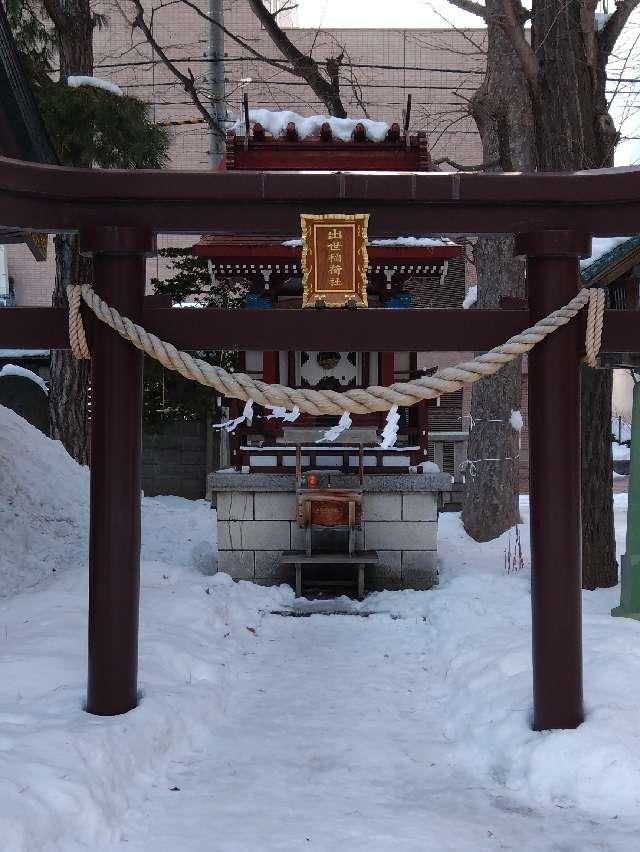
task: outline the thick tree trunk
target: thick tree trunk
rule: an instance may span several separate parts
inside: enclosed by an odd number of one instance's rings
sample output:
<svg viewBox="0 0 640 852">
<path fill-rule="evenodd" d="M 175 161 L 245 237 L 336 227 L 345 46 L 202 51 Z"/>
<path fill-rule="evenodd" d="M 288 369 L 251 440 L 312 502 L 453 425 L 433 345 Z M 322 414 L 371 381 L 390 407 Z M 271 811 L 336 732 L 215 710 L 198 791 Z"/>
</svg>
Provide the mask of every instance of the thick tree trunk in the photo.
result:
<svg viewBox="0 0 640 852">
<path fill-rule="evenodd" d="M 462 515 L 465 530 L 477 541 L 491 541 L 519 521 L 518 497 L 519 491 L 519 434 L 510 424 L 511 411 L 520 410 L 521 390 L 521 359 L 517 359 L 494 375 L 474 384 L 472 392 L 472 418 L 469 438 L 465 498 Z M 498 308 L 501 296 L 522 294 L 522 264 L 513 260 L 513 237 L 480 237 L 475 248 L 476 267 L 478 275 L 478 308 Z"/>
<path fill-rule="evenodd" d="M 605 90 L 606 58 L 598 48 L 593 28 L 593 4 L 570 0 L 559 8 L 542 0 L 533 3 L 532 43 L 539 65 L 536 99 L 536 136 L 540 168 L 547 170 L 572 170 L 612 166 L 616 132 L 608 111 Z M 583 368 L 582 373 L 581 409 L 582 413 L 582 544 L 583 586 L 589 588 L 613 586 L 617 581 L 612 490 L 611 413 L 612 378 L 610 372 Z"/>
<path fill-rule="evenodd" d="M 70 455 L 82 464 L 89 464 L 88 413 L 89 362 L 75 360 L 69 350 L 52 350 L 50 361 L 50 385 L 49 404 L 51 436 L 61 441 Z M 62 78 L 75 74 L 91 75 L 93 71 L 93 22 L 88 0 L 65 0 L 54 10 L 56 14 L 54 18 L 59 45 Z M 56 278 L 52 302 L 54 306 L 68 306 L 65 288 L 71 284 L 92 282 L 92 260 L 79 257 L 78 237 L 74 235 L 59 235 L 54 239 L 56 258 Z"/>
<path fill-rule="evenodd" d="M 612 493 L 611 405 L 612 395 L 612 370 L 595 370 L 586 366 L 581 369 L 581 401 L 582 435 L 581 467 L 582 477 L 582 566 L 583 588 L 591 589 L 615 586 L 618 580 Z"/>
<path fill-rule="evenodd" d="M 90 361 L 76 360 L 69 350 L 52 350 L 50 360 L 50 421 L 51 437 L 61 441 L 70 455 L 82 464 L 89 464 L 88 432 L 88 393 L 90 369 Z M 66 287 L 71 284 L 91 282 L 91 263 L 89 259 L 79 257 L 77 235 L 58 235 L 55 239 L 56 261 L 56 281 L 52 301 L 53 305 L 67 308 Z"/>
<path fill-rule="evenodd" d="M 472 421 L 469 440 L 465 499 L 461 516 L 467 534 L 480 541 L 493 539 L 518 522 L 519 464 L 519 433 L 510 426 L 511 411 L 520 409 L 521 391 L 521 362 L 520 358 L 494 375 L 475 384 L 472 393 Z M 499 163 L 493 170 L 532 170 L 535 166 L 533 122 L 528 88 L 521 72 L 518 59 L 502 28 L 490 18 L 488 26 L 488 49 L 487 72 L 483 84 L 472 100 L 471 109 L 482 139 L 484 163 Z M 524 264 L 513 259 L 513 239 L 510 235 L 478 238 L 474 251 L 478 285 L 478 308 L 499 308 L 501 296 L 524 297 Z M 487 0 L 487 8 L 498 13 L 499 1 Z"/>
</svg>

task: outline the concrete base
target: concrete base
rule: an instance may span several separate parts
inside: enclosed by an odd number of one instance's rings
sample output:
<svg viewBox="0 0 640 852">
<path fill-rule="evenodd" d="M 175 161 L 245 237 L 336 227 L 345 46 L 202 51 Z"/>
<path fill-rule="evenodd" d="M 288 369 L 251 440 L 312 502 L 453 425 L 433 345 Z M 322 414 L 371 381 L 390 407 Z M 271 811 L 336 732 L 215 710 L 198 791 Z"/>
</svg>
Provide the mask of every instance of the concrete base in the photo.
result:
<svg viewBox="0 0 640 852">
<path fill-rule="evenodd" d="M 370 590 L 409 588 L 426 589 L 437 584 L 437 536 L 438 512 L 442 494 L 451 490 L 451 476 L 444 474 L 378 475 L 365 476 L 363 488 L 363 524 L 356 536 L 355 547 L 360 550 L 377 550 L 380 563 L 367 567 L 365 574 L 365 589 Z M 288 474 L 254 473 L 226 473 L 211 473 L 208 483 L 217 517 L 219 556 L 218 569 L 237 579 L 253 580 L 262 584 L 294 583 L 291 566 L 279 564 L 282 551 L 301 549 L 305 547 L 305 531 L 298 526 L 294 475 Z M 314 529 L 313 534 L 314 552 L 346 550 L 346 533 L 339 530 Z M 325 472 L 323 486 L 337 488 L 359 487 L 355 476 Z"/>
<path fill-rule="evenodd" d="M 624 554 L 621 558 L 621 601 L 619 606 L 612 609 L 611 615 L 615 617 L 625 617 L 640 620 L 640 558 L 636 556 L 635 558 L 630 559 L 628 554 Z"/>
<path fill-rule="evenodd" d="M 632 612 L 625 610 L 623 606 L 619 606 L 611 609 L 611 616 L 616 617 L 623 617 L 632 619 L 636 620 L 640 620 L 640 612 Z"/>
</svg>

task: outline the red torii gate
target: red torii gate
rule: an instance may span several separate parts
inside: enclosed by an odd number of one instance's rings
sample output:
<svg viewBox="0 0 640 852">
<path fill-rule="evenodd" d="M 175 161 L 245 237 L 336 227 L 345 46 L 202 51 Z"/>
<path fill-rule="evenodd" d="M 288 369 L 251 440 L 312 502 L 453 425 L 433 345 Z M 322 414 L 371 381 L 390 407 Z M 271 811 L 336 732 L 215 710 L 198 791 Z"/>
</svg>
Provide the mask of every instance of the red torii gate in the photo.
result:
<svg viewBox="0 0 640 852">
<path fill-rule="evenodd" d="M 266 324 L 263 312 L 158 308 L 145 305 L 145 258 L 154 253 L 156 233 L 297 234 L 300 212 L 369 212 L 371 237 L 417 233 L 515 233 L 517 254 L 527 258 L 528 308 L 485 311 L 439 310 L 332 312 L 332 345 L 337 349 L 388 350 L 484 350 L 500 344 L 572 299 L 579 287 L 579 257 L 590 254 L 590 237 L 640 232 L 640 168 L 554 174 L 299 172 L 191 172 L 83 170 L 23 163 L 0 157 L 0 224 L 46 232 L 79 231 L 82 251 L 94 257 L 95 291 L 123 314 L 181 349 L 276 349 L 285 342 L 290 349 L 322 349 L 326 344 L 326 318 L 323 312 L 271 310 Z M 579 366 L 584 328 L 584 317 L 546 338 L 531 352 L 529 369 L 534 729 L 573 728 L 583 721 L 581 642 L 581 583 Z M 85 316 L 92 350 L 92 437 L 89 612 L 88 712 L 103 715 L 123 714 L 137 705 L 137 658 L 139 590 L 142 355 L 108 327 Z M 67 316 L 62 308 L 18 308 L 0 312 L 0 345 L 10 347 L 69 348 Z M 605 318 L 602 352 L 637 351 L 640 337 L 637 311 L 609 311 Z"/>
</svg>

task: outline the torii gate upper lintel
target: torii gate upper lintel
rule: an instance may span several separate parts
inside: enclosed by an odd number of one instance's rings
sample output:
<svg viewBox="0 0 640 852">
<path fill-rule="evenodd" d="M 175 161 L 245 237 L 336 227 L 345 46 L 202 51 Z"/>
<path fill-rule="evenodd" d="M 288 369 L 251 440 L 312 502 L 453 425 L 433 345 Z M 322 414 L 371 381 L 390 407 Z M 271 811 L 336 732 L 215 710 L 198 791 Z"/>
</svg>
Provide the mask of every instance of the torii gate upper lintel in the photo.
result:
<svg viewBox="0 0 640 852">
<path fill-rule="evenodd" d="M 579 257 L 590 254 L 590 236 L 640 232 L 640 169 L 606 170 L 575 174 L 269 173 L 118 172 L 42 166 L 0 159 L 0 224 L 50 231 L 80 230 L 81 250 L 94 256 L 95 291 L 130 320 L 176 335 L 182 349 L 235 347 L 277 349 L 285 338 L 291 349 L 306 331 L 306 348 L 323 337 L 322 312 L 271 311 L 269 324 L 252 322 L 251 312 L 199 311 L 197 322 L 191 311 L 144 306 L 145 258 L 154 251 L 156 232 L 265 232 L 297 234 L 299 212 L 369 211 L 372 234 L 451 233 L 516 233 L 515 251 L 527 259 L 528 309 L 513 311 L 408 311 L 338 312 L 336 347 L 370 349 L 389 335 L 392 349 L 464 350 L 490 348 L 568 302 L 579 286 Z M 582 722 L 579 403 L 580 324 L 573 321 L 539 344 L 530 356 L 531 500 L 534 729 L 574 728 Z M 92 434 L 88 712 L 104 715 L 124 713 L 136 706 L 140 531 L 140 491 L 142 355 L 107 326 L 88 322 L 92 353 Z M 20 308 L 0 313 L 0 344 L 65 348 L 69 342 L 60 308 Z M 602 348 L 606 351 L 630 351 L 638 337 L 638 313 L 618 311 L 607 314 Z"/>
</svg>

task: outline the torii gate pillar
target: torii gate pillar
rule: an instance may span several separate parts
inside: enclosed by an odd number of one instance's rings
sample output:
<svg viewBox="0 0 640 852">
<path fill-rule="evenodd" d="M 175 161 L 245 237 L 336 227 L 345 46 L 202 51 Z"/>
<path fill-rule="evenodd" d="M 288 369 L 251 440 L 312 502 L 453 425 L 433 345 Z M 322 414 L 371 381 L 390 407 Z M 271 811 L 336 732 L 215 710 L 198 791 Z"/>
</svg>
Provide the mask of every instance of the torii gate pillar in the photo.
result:
<svg viewBox="0 0 640 852">
<path fill-rule="evenodd" d="M 534 702 L 533 728 L 537 730 L 575 728 L 583 721 L 582 674 L 580 434 L 579 324 L 573 321 L 538 344 L 529 356 L 530 500 L 531 517 L 533 686 Z M 591 237 L 585 233 L 569 231 L 545 231 L 517 235 L 514 251 L 527 259 L 527 291 L 532 324 L 573 299 L 579 287 L 579 257 L 590 255 Z"/>
<path fill-rule="evenodd" d="M 116 715 L 127 712 L 137 705 L 137 677 L 139 589 L 143 355 L 102 322 L 95 322 L 91 341 L 92 363 L 91 459 L 89 577 L 88 683 L 86 711 L 99 715 Z M 135 322 L 141 322 L 146 279 L 145 258 L 155 252 L 155 236 L 149 229 L 136 227 L 84 228 L 80 234 L 81 252 L 93 256 L 94 289 L 103 299 Z"/>
</svg>

